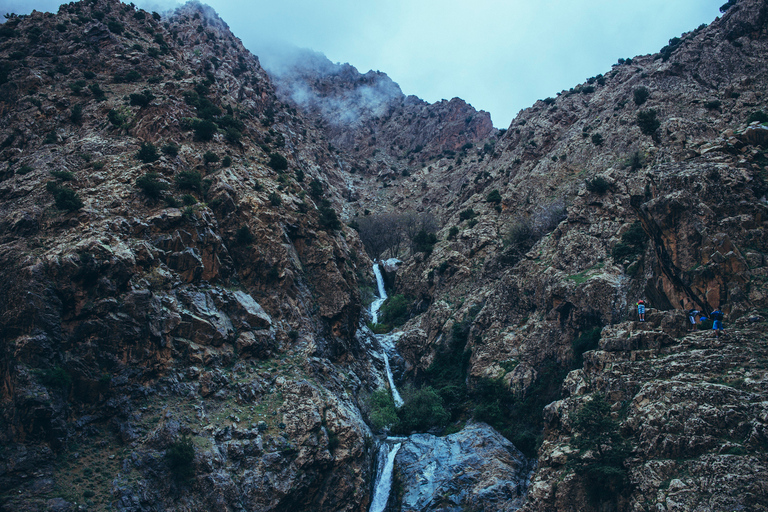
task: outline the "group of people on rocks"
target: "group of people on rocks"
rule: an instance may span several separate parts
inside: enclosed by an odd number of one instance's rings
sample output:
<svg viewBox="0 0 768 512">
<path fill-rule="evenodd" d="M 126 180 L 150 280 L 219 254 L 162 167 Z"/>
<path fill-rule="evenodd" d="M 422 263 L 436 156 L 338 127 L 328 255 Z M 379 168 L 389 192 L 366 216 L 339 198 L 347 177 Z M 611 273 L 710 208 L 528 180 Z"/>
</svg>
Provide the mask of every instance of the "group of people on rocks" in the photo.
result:
<svg viewBox="0 0 768 512">
<path fill-rule="evenodd" d="M 696 330 L 698 325 L 710 319 L 713 321 L 712 328 L 717 338 L 724 332 L 723 324 L 724 314 L 718 307 L 707 316 L 697 309 L 693 308 L 688 311 L 689 326 L 689 330 L 694 331 Z M 644 300 L 640 299 L 637 303 L 637 310 L 640 322 L 645 322 L 645 316 L 646 306 Z"/>
</svg>

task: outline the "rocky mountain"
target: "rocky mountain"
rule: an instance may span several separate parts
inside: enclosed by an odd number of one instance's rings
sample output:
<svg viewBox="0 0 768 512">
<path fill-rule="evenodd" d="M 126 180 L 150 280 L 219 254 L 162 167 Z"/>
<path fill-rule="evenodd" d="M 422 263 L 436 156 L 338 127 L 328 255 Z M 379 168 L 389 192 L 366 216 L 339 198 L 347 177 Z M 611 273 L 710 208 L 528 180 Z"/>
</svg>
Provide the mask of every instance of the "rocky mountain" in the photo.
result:
<svg viewBox="0 0 768 512">
<path fill-rule="evenodd" d="M 11 17 L 2 27 L 2 180 L 0 184 L 2 352 L 0 508 L 4 510 L 68 510 L 78 507 L 135 510 L 182 507 L 192 510 L 232 508 L 261 509 L 356 510 L 365 505 L 373 451 L 370 431 L 358 411 L 359 390 L 382 384 L 383 365 L 370 359 L 356 334 L 361 308 L 360 284 L 370 280 L 370 264 L 354 231 L 339 222 L 337 212 L 344 189 L 325 138 L 282 104 L 259 64 L 210 8 L 191 3 L 166 18 L 111 0 L 64 4 L 58 13 Z M 184 484 L 190 447 L 191 439 L 197 473 L 194 485 Z"/>
<path fill-rule="evenodd" d="M 430 104 L 406 95 L 384 73 L 359 71 L 306 53 L 267 73 L 210 8 L 193 2 L 166 17 L 111 0 L 85 0 L 61 6 L 59 13 L 11 17 L 0 28 L 0 330 L 0 510 L 369 510 L 386 458 L 392 457 L 388 510 L 762 510 L 768 508 L 768 430 L 766 361 L 768 176 L 767 52 L 768 4 L 763 0 L 731 0 L 714 22 L 673 39 L 659 53 L 620 61 L 609 71 L 522 111 L 507 130 L 493 130 L 489 116 L 456 99 Z M 373 295 L 372 259 L 398 255 L 381 266 L 390 296 L 373 331 L 394 330 L 386 337 L 372 335 L 365 310 Z M 710 310 L 723 309 L 727 331 L 718 339 L 708 330 L 688 330 L 687 309 Z M 634 304 L 640 298 L 649 305 L 645 323 L 638 320 Z M 387 388 L 400 387 L 406 402 L 397 409 Z M 403 436 L 386 442 L 380 432 Z"/>
</svg>

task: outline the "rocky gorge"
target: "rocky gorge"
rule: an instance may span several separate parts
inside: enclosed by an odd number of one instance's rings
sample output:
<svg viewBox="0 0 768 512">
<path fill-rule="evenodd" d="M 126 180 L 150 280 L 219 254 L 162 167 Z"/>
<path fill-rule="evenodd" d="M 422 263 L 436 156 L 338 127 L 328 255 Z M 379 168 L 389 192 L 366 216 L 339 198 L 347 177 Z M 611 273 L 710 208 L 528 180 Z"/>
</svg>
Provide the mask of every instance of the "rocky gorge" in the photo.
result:
<svg viewBox="0 0 768 512">
<path fill-rule="evenodd" d="M 160 15 L 114 0 L 86 0 L 62 5 L 58 12 L 8 17 L 0 32 L 0 510 L 213 510 L 372 510 L 383 455 L 392 455 L 390 489 L 383 510 L 764 510 L 768 508 L 766 383 L 768 112 L 768 4 L 763 0 L 731 0 L 712 23 L 674 38 L 657 54 L 623 59 L 606 73 L 523 110 L 506 130 L 494 130 L 489 116 L 458 99 L 431 104 L 404 95 L 386 75 L 331 63 L 318 54 L 267 72 L 211 8 L 194 2 Z M 686 310 L 725 311 L 727 332 L 717 339 L 709 329 L 689 330 Z M 389 297 L 375 319 L 367 312 L 379 290 L 376 274 Z M 646 322 L 638 322 L 633 305 L 642 297 L 649 305 Z"/>
</svg>

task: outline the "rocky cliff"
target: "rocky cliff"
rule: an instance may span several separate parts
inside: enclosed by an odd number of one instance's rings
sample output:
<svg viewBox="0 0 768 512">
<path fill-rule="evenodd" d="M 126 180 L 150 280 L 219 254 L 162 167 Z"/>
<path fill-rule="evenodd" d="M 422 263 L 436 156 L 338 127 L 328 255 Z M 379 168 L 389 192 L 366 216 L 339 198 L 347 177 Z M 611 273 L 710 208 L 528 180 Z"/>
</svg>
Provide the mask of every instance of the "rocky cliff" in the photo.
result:
<svg viewBox="0 0 768 512">
<path fill-rule="evenodd" d="M 10 18 L 2 27 L 1 127 L 0 240 L 2 325 L 0 506 L 3 510 L 148 509 L 357 510 L 365 508 L 372 456 L 371 435 L 359 412 L 357 394 L 382 378 L 356 336 L 361 308 L 360 283 L 370 281 L 370 265 L 354 231 L 340 223 L 337 214 L 344 191 L 325 138 L 282 104 L 258 62 L 209 8 L 191 3 L 167 18 L 111 0 L 65 4 L 56 15 L 40 13 Z"/>
</svg>

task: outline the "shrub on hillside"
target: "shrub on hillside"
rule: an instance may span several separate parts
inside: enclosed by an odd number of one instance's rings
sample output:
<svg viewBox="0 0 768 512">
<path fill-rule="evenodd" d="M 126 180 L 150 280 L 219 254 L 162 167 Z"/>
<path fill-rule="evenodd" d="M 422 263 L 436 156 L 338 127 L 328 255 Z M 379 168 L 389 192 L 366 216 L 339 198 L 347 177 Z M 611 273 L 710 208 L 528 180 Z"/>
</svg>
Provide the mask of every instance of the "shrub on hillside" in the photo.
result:
<svg viewBox="0 0 768 512">
<path fill-rule="evenodd" d="M 606 179 L 601 176 L 597 176 L 593 178 L 585 181 L 586 187 L 588 191 L 601 195 L 607 192 L 610 187 L 610 183 Z"/>
<path fill-rule="evenodd" d="M 643 104 L 647 100 L 650 95 L 649 89 L 643 86 L 641 86 L 634 89 L 633 94 L 635 104 L 639 106 Z"/>
<path fill-rule="evenodd" d="M 180 189 L 185 189 L 200 192 L 202 189 L 202 176 L 197 170 L 186 170 L 180 172 L 175 178 L 176 185 Z"/>
<path fill-rule="evenodd" d="M 288 168 L 288 163 L 286 158 L 281 155 L 277 153 L 272 153 L 269 155 L 270 159 L 268 165 L 275 170 L 278 171 L 284 170 Z"/>
<path fill-rule="evenodd" d="M 499 191 L 500 190 L 494 189 L 487 195 L 486 200 L 487 202 L 495 204 L 500 204 L 502 200 L 502 197 Z"/>
<path fill-rule="evenodd" d="M 144 163 L 150 163 L 158 160 L 160 156 L 157 150 L 157 148 L 153 143 L 142 142 L 139 150 L 135 155 L 137 159 Z"/>
<path fill-rule="evenodd" d="M 394 402 L 390 392 L 386 389 L 380 389 L 372 393 L 369 402 L 371 424 L 375 430 L 381 430 L 386 427 L 395 428 L 399 425 L 399 420 Z"/>
<path fill-rule="evenodd" d="M 163 191 L 168 188 L 168 184 L 159 180 L 160 175 L 155 172 L 148 172 L 136 180 L 136 185 L 149 199 L 157 199 L 161 197 Z"/>
<path fill-rule="evenodd" d="M 170 468 L 172 474 L 179 480 L 187 480 L 194 475 L 194 461 L 195 453 L 194 446 L 191 439 L 186 436 L 182 436 L 181 439 L 173 443 L 166 451 L 165 458 Z"/>
<path fill-rule="evenodd" d="M 657 113 L 653 108 L 648 110 L 638 112 L 637 117 L 637 123 L 642 133 L 653 137 L 660 126 L 660 122 L 657 118 Z"/>
<path fill-rule="evenodd" d="M 443 400 L 432 387 L 426 386 L 419 389 L 407 387 L 404 391 L 404 403 L 398 411 L 399 423 L 396 430 L 406 435 L 413 431 L 423 432 L 431 428 L 444 426 L 450 418 L 450 415 L 443 405 Z"/>
<path fill-rule="evenodd" d="M 61 210 L 65 210 L 71 212 L 78 210 L 83 207 L 83 202 L 75 191 L 68 187 L 59 185 L 55 182 L 49 180 L 46 185 L 47 190 L 53 195 L 56 207 Z"/>
</svg>

